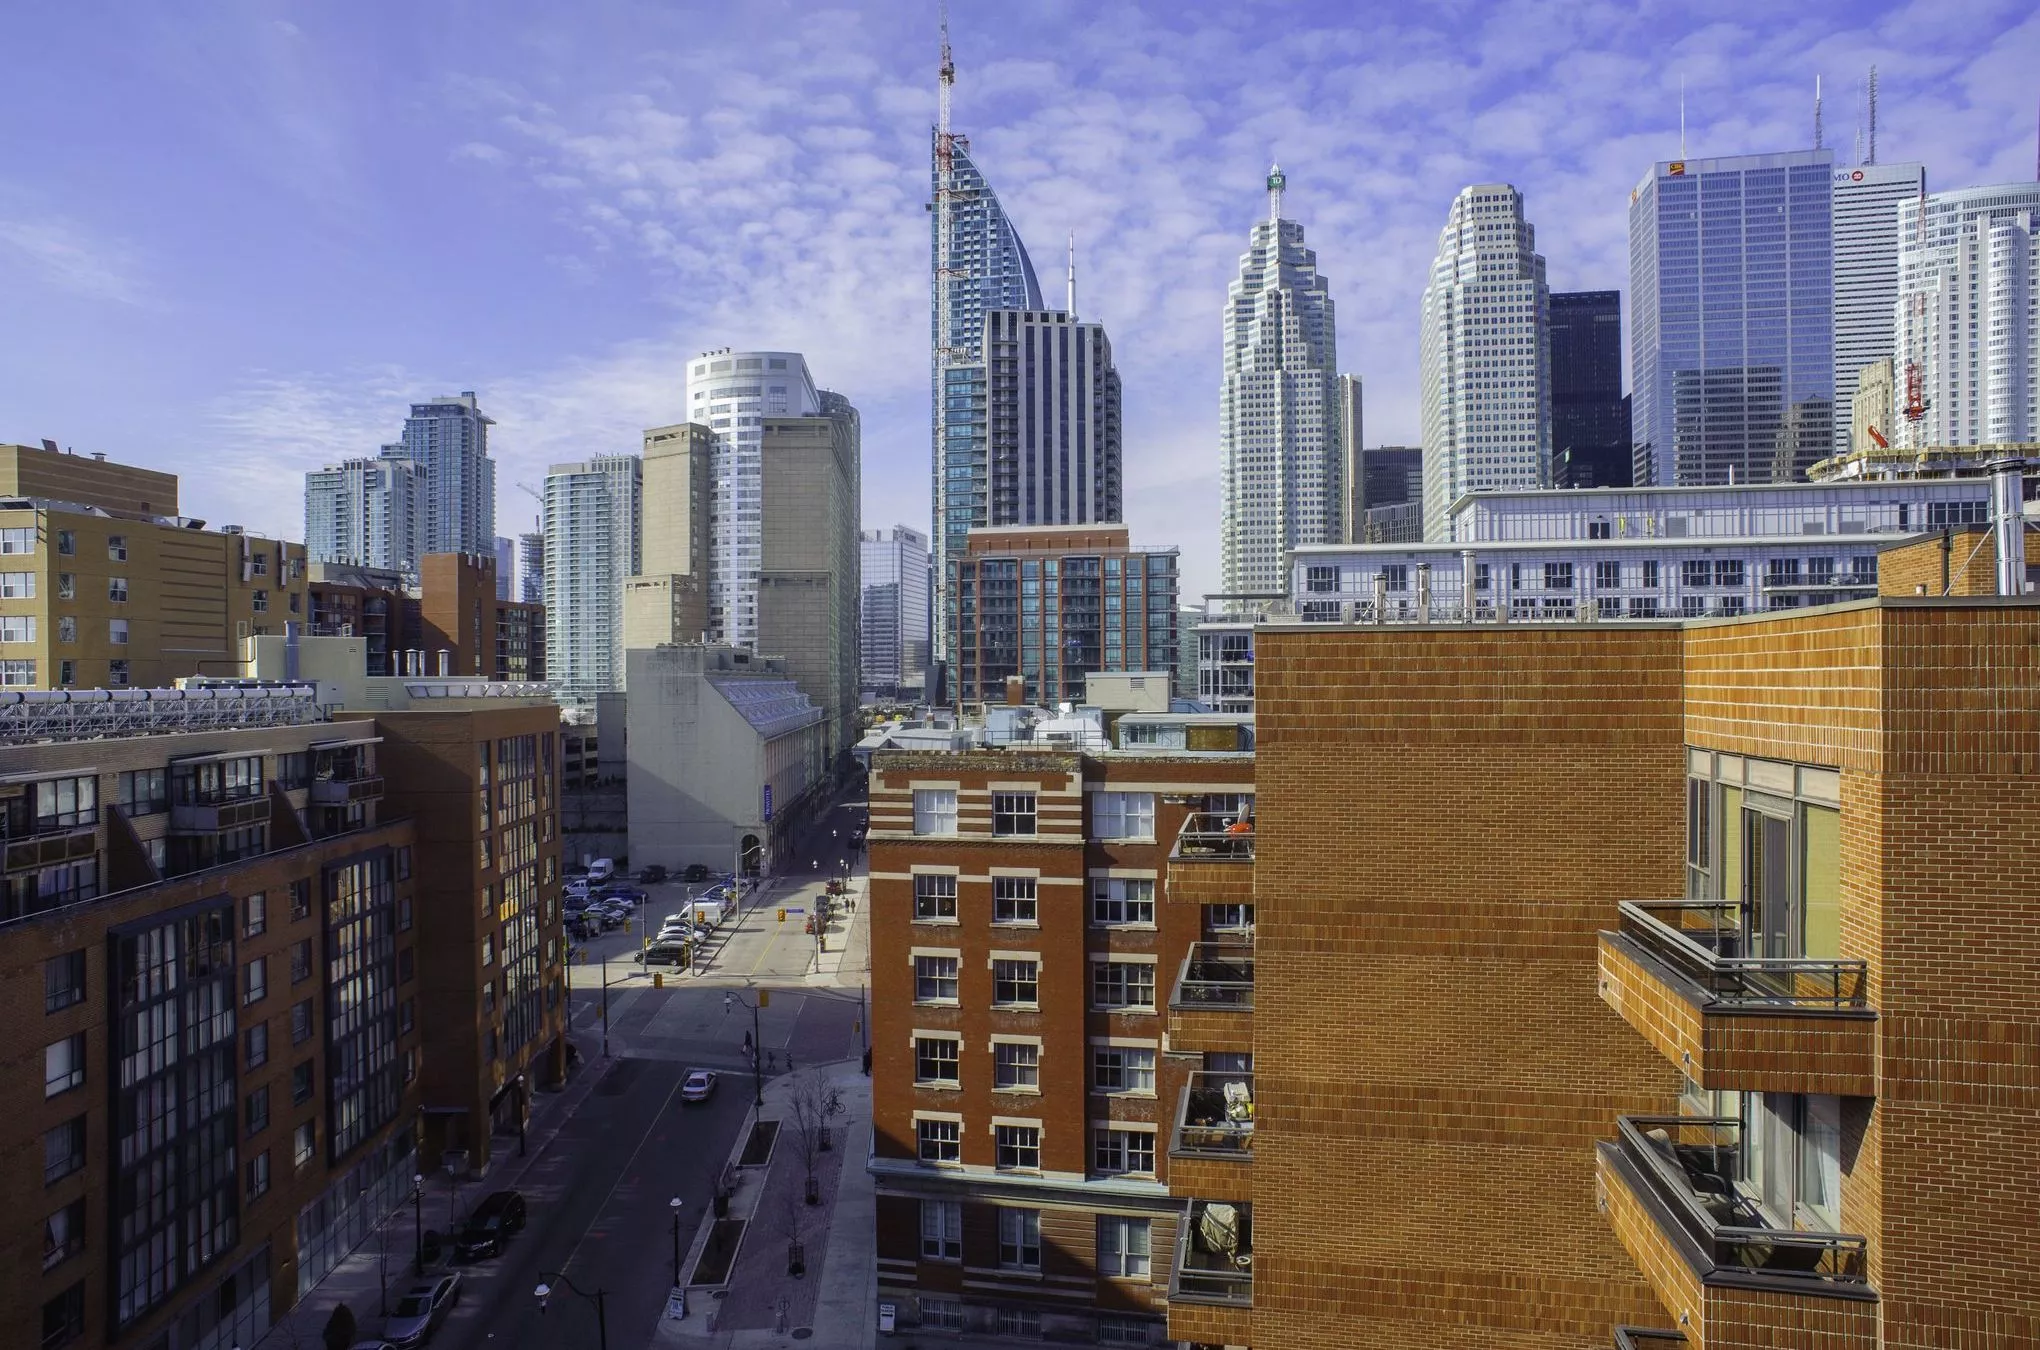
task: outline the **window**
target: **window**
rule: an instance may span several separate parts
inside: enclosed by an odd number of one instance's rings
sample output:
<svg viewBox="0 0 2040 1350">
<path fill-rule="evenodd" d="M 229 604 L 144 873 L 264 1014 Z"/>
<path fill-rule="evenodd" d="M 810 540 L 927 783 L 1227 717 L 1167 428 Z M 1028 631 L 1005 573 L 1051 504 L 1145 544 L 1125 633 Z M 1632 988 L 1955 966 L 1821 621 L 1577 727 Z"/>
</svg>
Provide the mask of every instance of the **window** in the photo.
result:
<svg viewBox="0 0 2040 1350">
<path fill-rule="evenodd" d="M 916 981 L 916 999 L 923 1002 L 936 1001 L 954 1002 L 958 999 L 959 958 L 954 956 L 916 955 L 915 959 Z"/>
<path fill-rule="evenodd" d="M 45 1246 L 42 1267 L 46 1272 L 84 1249 L 85 1201 L 81 1198 L 48 1216 L 45 1222 Z"/>
<path fill-rule="evenodd" d="M 1040 1050 L 1038 1045 L 1030 1043 L 999 1041 L 994 1043 L 994 1087 L 1003 1090 L 1036 1090 L 1039 1086 L 1038 1075 Z"/>
<path fill-rule="evenodd" d="M 1621 586 L 1620 575 L 1620 562 L 1601 561 L 1595 563 L 1595 588 L 1600 591 L 1608 591 L 1617 589 Z"/>
<path fill-rule="evenodd" d="M 294 985 L 308 978 L 312 972 L 312 944 L 309 938 L 292 945 L 290 958 L 291 980 Z"/>
<path fill-rule="evenodd" d="M 1110 1046 L 1099 1046 L 1092 1049 L 1092 1080 L 1095 1091 L 1112 1094 L 1153 1094 L 1155 1090 L 1155 1050 L 1151 1048 Z"/>
<path fill-rule="evenodd" d="M 960 1330 L 964 1329 L 964 1312 L 960 1300 L 942 1298 L 922 1297 L 919 1302 L 922 1325 L 933 1329 Z"/>
<path fill-rule="evenodd" d="M 33 527 L 0 528 L 0 554 L 10 555 L 34 553 L 37 535 Z"/>
<path fill-rule="evenodd" d="M 128 557 L 127 543 L 124 535 L 108 535 L 108 556 L 111 561 L 125 561 Z"/>
<path fill-rule="evenodd" d="M 252 610 L 259 613 L 268 611 L 268 594 L 266 590 L 257 588 L 252 592 Z"/>
<path fill-rule="evenodd" d="M 1385 590 L 1393 592 L 1406 592 L 1409 588 L 1409 573 L 1407 564 L 1389 564 L 1382 567 L 1380 575 L 1383 581 Z"/>
<path fill-rule="evenodd" d="M 76 579 L 74 573 L 65 572 L 58 575 L 58 598 L 66 600 L 74 600 L 76 595 Z"/>
<path fill-rule="evenodd" d="M 1097 1249 L 1099 1273 L 1110 1278 L 1146 1278 L 1150 1272 L 1150 1227 L 1148 1219 L 1106 1215 L 1099 1217 Z"/>
<path fill-rule="evenodd" d="M 1689 559 L 1681 561 L 1681 586 L 1688 588 L 1706 587 L 1710 585 L 1712 580 L 1712 565 L 1705 559 L 1694 560 Z"/>
<path fill-rule="evenodd" d="M 74 660 L 67 659 L 59 661 L 58 683 L 62 686 L 73 686 L 76 681 L 76 664 Z"/>
<path fill-rule="evenodd" d="M 108 661 L 108 682 L 110 687 L 127 687 L 131 681 L 129 662 L 125 659 L 116 659 Z"/>
<path fill-rule="evenodd" d="M 251 1070 L 266 1063 L 269 1056 L 268 1026 L 265 1020 L 248 1027 L 245 1032 L 245 1059 L 246 1067 Z"/>
<path fill-rule="evenodd" d="M 400 1034 L 409 1034 L 415 1027 L 415 999 L 405 999 L 399 1005 L 398 1011 L 399 1017 L 398 1028 Z"/>
<path fill-rule="evenodd" d="M 494 964 L 494 934 L 485 934 L 481 939 L 480 964 L 485 967 Z"/>
<path fill-rule="evenodd" d="M 244 937 L 253 938 L 262 935 L 266 930 L 266 897 L 264 893 L 255 893 L 247 897 L 244 902 Z"/>
<path fill-rule="evenodd" d="M 992 880 L 993 894 L 993 919 L 995 923 L 1018 924 L 1034 924 L 1038 922 L 1037 894 L 1038 883 L 1035 877 L 994 876 Z"/>
<path fill-rule="evenodd" d="M 41 1350 L 55 1350 L 82 1337 L 84 1332 L 85 1282 L 81 1280 L 58 1296 L 43 1304 Z"/>
<path fill-rule="evenodd" d="M 1094 837 L 1101 839 L 1153 839 L 1155 831 L 1155 798 L 1152 792 L 1100 792 L 1094 794 Z"/>
<path fill-rule="evenodd" d="M 117 804 L 128 817 L 137 817 L 164 812 L 167 808 L 167 771 L 162 768 L 120 772 L 117 782 Z"/>
<path fill-rule="evenodd" d="M 1588 539 L 1606 539 L 1612 537 L 1612 531 L 1611 522 L 1604 520 L 1589 521 L 1588 530 Z"/>
<path fill-rule="evenodd" d="M 922 1118 L 917 1120 L 918 1157 L 923 1162 L 958 1162 L 960 1158 L 960 1121 Z"/>
<path fill-rule="evenodd" d="M 957 919 L 957 876 L 950 874 L 914 874 L 915 916 L 916 921 L 953 921 Z"/>
<path fill-rule="evenodd" d="M 301 1104 L 313 1095 L 315 1078 L 315 1061 L 307 1060 L 293 1066 L 291 1081 L 292 1104 Z"/>
<path fill-rule="evenodd" d="M 108 599 L 113 602 L 124 603 L 128 600 L 128 582 L 125 577 L 113 576 L 108 578 Z"/>
<path fill-rule="evenodd" d="M 999 836 L 1032 835 L 1036 833 L 1036 794 L 1031 792 L 996 792 L 992 794 L 993 834 Z"/>
<path fill-rule="evenodd" d="M 1153 1010 L 1155 994 L 1155 966 L 1151 964 L 1113 961 L 1100 961 L 1093 964 L 1093 1006 L 1106 1009 L 1123 1008 Z"/>
<path fill-rule="evenodd" d="M 1153 1174 L 1155 1169 L 1155 1133 L 1150 1130 L 1133 1130 L 1118 1128 L 1102 1128 L 1096 1131 L 1093 1164 L 1095 1171 L 1102 1174 Z"/>
<path fill-rule="evenodd" d="M 250 1159 L 246 1165 L 246 1190 L 248 1199 L 252 1200 L 261 1196 L 269 1189 L 271 1176 L 269 1151 L 265 1150 Z"/>
<path fill-rule="evenodd" d="M 495 985 L 493 981 L 487 981 L 482 985 L 481 1000 L 481 1007 L 484 1012 L 493 1012 L 495 1005 Z"/>
<path fill-rule="evenodd" d="M 917 1084 L 953 1087 L 960 1085 L 959 1066 L 959 1041 L 949 1037 L 917 1037 L 915 1041 Z"/>
<path fill-rule="evenodd" d="M 1574 585 L 1573 566 L 1570 562 L 1553 562 L 1544 564 L 1544 586 L 1547 591 L 1571 591 Z"/>
<path fill-rule="evenodd" d="M 998 1212 L 999 1264 L 1002 1269 L 1038 1271 L 1041 1265 L 1040 1216 L 1038 1209 L 1001 1208 Z"/>
<path fill-rule="evenodd" d="M 85 1080 L 85 1035 L 80 1033 L 46 1046 L 46 1098 L 54 1097 L 82 1085 Z"/>
<path fill-rule="evenodd" d="M 1038 1170 L 1040 1165 L 1040 1127 L 1036 1125 L 1002 1125 L 995 1125 L 996 1166 L 1003 1169 Z"/>
<path fill-rule="evenodd" d="M 295 1166 L 302 1167 L 311 1160 L 315 1153 L 316 1141 L 316 1121 L 306 1121 L 297 1126 L 293 1135 L 293 1157 Z"/>
<path fill-rule="evenodd" d="M 1338 568 L 1333 565 L 1311 565 L 1306 568 L 1306 590 L 1311 593 L 1335 593 L 1338 589 L 1339 579 Z"/>
<path fill-rule="evenodd" d="M 1038 961 L 1033 959 L 996 959 L 993 963 L 994 985 L 994 1005 L 1012 1006 L 1016 1005 L 1031 1006 L 1038 1004 Z"/>
<path fill-rule="evenodd" d="M 313 1006 L 311 1000 L 307 999 L 293 1005 L 290 1014 L 292 1045 L 302 1044 L 312 1036 Z"/>
<path fill-rule="evenodd" d="M 1097 925 L 1151 925 L 1155 923 L 1154 902 L 1154 879 L 1148 878 L 1092 877 L 1092 924 Z"/>
<path fill-rule="evenodd" d="M 1741 560 L 1729 559 L 1721 559 L 1714 562 L 1714 584 L 1719 587 L 1742 587 L 1745 582 L 1744 564 Z"/>
<path fill-rule="evenodd" d="M 0 660 L 0 687 L 24 687 L 34 685 L 37 681 L 37 662 L 31 658 L 24 660 Z"/>
<path fill-rule="evenodd" d="M 265 1084 L 251 1092 L 244 1100 L 244 1132 L 251 1137 L 266 1129 L 270 1123 L 269 1090 Z"/>
<path fill-rule="evenodd" d="M 311 885 L 309 879 L 301 879 L 291 882 L 291 920 L 296 921 L 308 918 L 310 914 L 310 903 Z"/>
<path fill-rule="evenodd" d="M 35 616 L 0 616 L 0 642 L 23 643 L 32 643 L 36 641 L 37 625 Z"/>
<path fill-rule="evenodd" d="M 397 959 L 398 977 L 400 983 L 408 982 L 414 977 L 415 967 L 413 949 L 409 947 L 403 947 L 398 953 Z"/>
<path fill-rule="evenodd" d="M 108 642 L 113 645 L 127 645 L 129 641 L 129 622 L 125 619 L 109 619 L 108 624 Z"/>
<path fill-rule="evenodd" d="M 45 977 L 45 1013 L 53 1013 L 83 1001 L 86 996 L 86 953 L 82 948 L 44 961 Z"/>
<path fill-rule="evenodd" d="M 916 789 L 914 793 L 914 834 L 919 835 L 953 835 L 957 833 L 957 793 L 955 789 Z"/>
<path fill-rule="evenodd" d="M 960 1261 L 962 1257 L 961 1226 L 961 1203 L 953 1201 L 925 1201 L 920 1201 L 921 1217 L 921 1254 L 924 1259 L 951 1261 Z"/>
<path fill-rule="evenodd" d="M 1660 585 L 1660 563 L 1654 559 L 1643 562 L 1643 587 L 1650 589 L 1658 589 Z"/>
<path fill-rule="evenodd" d="M 398 932 L 409 931 L 414 925 L 413 902 L 411 896 L 399 896 L 397 903 L 396 923 Z"/>
<path fill-rule="evenodd" d="M 244 968 L 244 982 L 243 1003 L 247 1005 L 260 1001 L 267 994 L 267 983 L 266 956 L 250 960 Z"/>
<path fill-rule="evenodd" d="M 80 1115 L 53 1128 L 43 1134 L 45 1161 L 44 1177 L 46 1186 L 81 1169 L 84 1165 L 86 1141 L 86 1116 Z"/>
<path fill-rule="evenodd" d="M 268 554 L 263 551 L 254 551 L 251 557 L 251 575 L 260 576 L 268 575 Z"/>
</svg>

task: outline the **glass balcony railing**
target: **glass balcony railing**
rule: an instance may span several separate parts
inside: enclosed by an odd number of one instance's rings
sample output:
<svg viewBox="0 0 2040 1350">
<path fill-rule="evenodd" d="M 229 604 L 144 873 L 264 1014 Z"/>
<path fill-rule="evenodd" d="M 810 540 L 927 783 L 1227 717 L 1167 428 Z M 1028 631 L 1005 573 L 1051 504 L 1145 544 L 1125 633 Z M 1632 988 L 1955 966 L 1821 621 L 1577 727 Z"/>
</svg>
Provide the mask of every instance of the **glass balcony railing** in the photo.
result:
<svg viewBox="0 0 2040 1350">
<path fill-rule="evenodd" d="M 1750 945 L 1742 926 L 1743 906 L 1733 901 L 1630 901 L 1620 905 L 1619 931 L 1657 959 L 1701 985 L 1717 1001 L 1723 1004 L 1804 1008 L 1859 1009 L 1867 1007 L 1867 964 L 1860 960 L 1788 958 L 1748 955 Z"/>
<path fill-rule="evenodd" d="M 1642 1177 L 1647 1193 L 1640 1196 L 1662 1228 L 1678 1227 L 1719 1268 L 1803 1279 L 1838 1286 L 1867 1286 L 1867 1240 L 1860 1235 L 1781 1228 L 1742 1184 L 1746 1160 L 1742 1123 L 1734 1118 L 1678 1117 L 1622 1117 L 1618 1122 L 1618 1150 Z"/>
<path fill-rule="evenodd" d="M 1251 1304 L 1252 1270 L 1251 1204 L 1192 1200 L 1176 1244 L 1176 1256 L 1169 1292 L 1170 1300 L 1244 1306 Z"/>
<path fill-rule="evenodd" d="M 1180 1096 L 1172 1154 L 1240 1160 L 1250 1157 L 1254 1130 L 1253 1078 L 1252 1073 L 1193 1071 Z"/>
<path fill-rule="evenodd" d="M 1218 813 L 1196 812 L 1187 816 L 1171 853 L 1172 860 L 1196 860 L 1251 861 L 1254 856 L 1254 837 L 1252 817 L 1231 817 Z"/>
<path fill-rule="evenodd" d="M 1182 963 L 1171 1003 L 1174 1008 L 1214 1008 L 1251 1009 L 1253 1004 L 1254 956 L 1252 947 L 1238 944 L 1201 942 L 1191 944 Z"/>
</svg>

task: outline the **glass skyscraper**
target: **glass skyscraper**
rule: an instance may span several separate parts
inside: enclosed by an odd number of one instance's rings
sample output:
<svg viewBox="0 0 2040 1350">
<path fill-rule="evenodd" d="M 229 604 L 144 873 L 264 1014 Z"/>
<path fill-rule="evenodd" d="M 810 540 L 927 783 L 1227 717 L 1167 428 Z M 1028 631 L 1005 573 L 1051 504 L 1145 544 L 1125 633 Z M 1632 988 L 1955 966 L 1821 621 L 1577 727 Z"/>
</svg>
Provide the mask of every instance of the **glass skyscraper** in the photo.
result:
<svg viewBox="0 0 2040 1350">
<path fill-rule="evenodd" d="M 1629 487 L 1632 473 L 1629 404 L 1622 392 L 1622 361 L 1620 293 L 1615 291 L 1551 293 L 1549 335 L 1551 369 L 1552 469 L 1554 487 Z"/>
<path fill-rule="evenodd" d="M 425 553 L 462 553 L 493 556 L 496 535 L 494 464 L 488 453 L 487 430 L 494 421 L 480 412 L 474 391 L 464 391 L 456 397 L 444 397 L 412 405 L 402 433 L 403 455 L 426 468 L 428 489 Z"/>
<path fill-rule="evenodd" d="M 1834 413 L 1833 154 L 1825 149 L 1657 163 L 1631 194 L 1629 227 L 1632 311 L 1633 466 L 1639 485 L 1754 483 L 1795 480 L 1832 449 Z"/>
</svg>

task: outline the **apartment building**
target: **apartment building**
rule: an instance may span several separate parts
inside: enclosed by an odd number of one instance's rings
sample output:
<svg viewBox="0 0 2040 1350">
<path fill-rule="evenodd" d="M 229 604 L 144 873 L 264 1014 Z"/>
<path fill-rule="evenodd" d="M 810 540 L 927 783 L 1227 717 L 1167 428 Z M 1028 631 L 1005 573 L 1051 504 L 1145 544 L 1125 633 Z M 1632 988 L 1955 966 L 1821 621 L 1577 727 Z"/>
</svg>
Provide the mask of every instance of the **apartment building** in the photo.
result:
<svg viewBox="0 0 2040 1350">
<path fill-rule="evenodd" d="M 424 669 L 417 672 L 515 682 L 544 681 L 547 677 L 546 608 L 541 604 L 501 598 L 493 553 L 445 553 L 428 555 L 421 563 L 422 585 L 415 607 L 415 619 L 406 625 L 416 638 L 409 644 L 423 653 Z M 450 653 L 446 670 L 440 668 L 441 653 Z"/>
<path fill-rule="evenodd" d="M 252 1344 L 410 1188 L 422 1058 L 420 913 L 414 826 L 385 796 L 376 724 L 331 724 L 304 685 L 246 691 L 151 690 L 138 700 L 13 702 L 0 711 L 0 1001 L 10 1033 L 0 1054 L 0 1195 L 18 1217 L 0 1251 L 0 1323 L 11 1346 L 133 1345 L 153 1350 Z"/>
<path fill-rule="evenodd" d="M 882 751 L 873 756 L 870 803 L 873 1049 L 879 1298 L 905 1327 L 1145 1345 L 1172 1339 L 1247 1342 L 1220 1333 L 1227 1317 L 1242 1318 L 1252 1250 L 1247 1162 L 1253 1127 L 1251 835 L 1226 833 L 1229 823 L 1252 811 L 1250 755 L 1172 751 L 1078 753 L 1020 748 L 954 752 Z"/>
<path fill-rule="evenodd" d="M 401 652 L 417 644 L 407 628 L 408 598 L 402 573 L 384 569 L 315 561 L 310 564 L 307 634 L 318 636 L 359 636 L 365 640 L 366 675 L 385 676 L 400 673 Z"/>
</svg>

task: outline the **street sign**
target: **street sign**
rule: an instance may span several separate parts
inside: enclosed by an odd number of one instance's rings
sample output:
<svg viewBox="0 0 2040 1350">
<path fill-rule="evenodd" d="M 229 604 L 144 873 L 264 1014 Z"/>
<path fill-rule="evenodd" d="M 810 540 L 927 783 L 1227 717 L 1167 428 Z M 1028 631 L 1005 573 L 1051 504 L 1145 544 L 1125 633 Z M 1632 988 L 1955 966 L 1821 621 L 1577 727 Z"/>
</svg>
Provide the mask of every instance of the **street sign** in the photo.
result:
<svg viewBox="0 0 2040 1350">
<path fill-rule="evenodd" d="M 666 1307 L 666 1318 L 674 1320 L 684 1320 L 687 1315 L 685 1289 L 679 1286 L 673 1286 L 669 1295 Z"/>
<path fill-rule="evenodd" d="M 786 908 L 786 913 L 794 915 L 804 915 L 806 912 L 805 908 L 797 906 L 790 906 Z"/>
<path fill-rule="evenodd" d="M 769 782 L 763 785 L 762 800 L 762 813 L 764 822 L 768 823 L 772 820 L 773 812 L 773 799 L 772 786 Z"/>
<path fill-rule="evenodd" d="M 881 1302 L 878 1306 L 878 1329 L 881 1333 L 889 1335 L 895 1333 L 896 1315 L 896 1305 L 891 1302 Z"/>
</svg>

